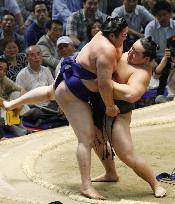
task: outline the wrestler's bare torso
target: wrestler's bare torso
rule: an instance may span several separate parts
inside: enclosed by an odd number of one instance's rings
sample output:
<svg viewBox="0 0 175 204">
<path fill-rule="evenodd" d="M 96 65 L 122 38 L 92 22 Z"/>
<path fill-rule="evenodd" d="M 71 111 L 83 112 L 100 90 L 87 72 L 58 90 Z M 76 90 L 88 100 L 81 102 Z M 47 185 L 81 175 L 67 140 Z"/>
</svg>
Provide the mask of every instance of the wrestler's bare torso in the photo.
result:
<svg viewBox="0 0 175 204">
<path fill-rule="evenodd" d="M 115 81 L 122 84 L 127 84 L 129 80 L 133 82 L 138 80 L 143 82 L 145 90 L 146 90 L 146 88 L 149 83 L 152 71 L 151 67 L 150 67 L 143 65 L 135 65 L 131 64 L 128 60 L 128 53 L 123 53 L 122 55 L 122 46 L 119 48 L 115 48 L 109 40 L 103 36 L 101 32 L 99 32 L 81 51 L 78 55 L 77 58 L 77 62 L 79 62 L 83 68 L 84 68 L 96 74 L 97 72 L 96 62 L 97 58 L 101 56 L 101 54 L 104 58 L 103 52 L 107 53 L 106 52 L 106 49 L 109 54 L 109 55 L 105 56 L 107 57 L 110 55 L 114 56 L 113 57 L 113 63 L 111 63 L 111 66 L 113 66 L 113 71 L 114 81 Z M 98 90 L 97 80 L 82 80 L 86 87 L 92 91 L 97 92 Z M 102 58 L 106 61 L 108 59 Z"/>
<path fill-rule="evenodd" d="M 107 38 L 103 36 L 101 32 L 98 32 L 93 38 L 81 51 L 78 55 L 76 59 L 77 62 L 85 69 L 89 70 L 89 71 L 94 73 L 97 74 L 97 66 L 98 62 L 96 61 L 100 59 L 102 64 L 104 63 L 105 64 L 107 63 L 110 69 L 112 69 L 112 73 L 114 73 L 117 66 L 117 62 L 120 58 L 122 54 L 122 44 L 118 47 L 120 48 L 115 48 L 115 47 Z M 97 80 L 82 80 L 83 82 L 87 87 L 89 89 L 92 91 L 96 92 L 98 90 L 97 87 Z M 106 69 L 108 69 L 107 66 Z"/>
</svg>

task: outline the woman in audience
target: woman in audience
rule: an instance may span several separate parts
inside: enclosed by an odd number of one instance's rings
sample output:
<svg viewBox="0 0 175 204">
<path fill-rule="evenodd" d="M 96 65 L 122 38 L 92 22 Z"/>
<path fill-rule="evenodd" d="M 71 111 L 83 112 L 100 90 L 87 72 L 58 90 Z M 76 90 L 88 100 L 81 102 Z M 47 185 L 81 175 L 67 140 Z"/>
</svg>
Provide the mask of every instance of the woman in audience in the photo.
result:
<svg viewBox="0 0 175 204">
<path fill-rule="evenodd" d="M 7 77 L 15 82 L 17 74 L 27 65 L 26 54 L 24 53 L 19 53 L 19 48 L 18 43 L 15 39 L 11 39 L 9 40 L 4 42 L 3 49 L 4 47 L 4 53 L 3 57 L 8 60 L 9 66 L 9 67 L 7 71 Z"/>
<path fill-rule="evenodd" d="M 77 51 L 80 51 L 93 37 L 101 30 L 102 24 L 102 20 L 98 19 L 94 20 L 96 21 L 93 21 L 93 23 L 87 26 L 87 39 L 81 43 L 77 49 Z"/>
</svg>

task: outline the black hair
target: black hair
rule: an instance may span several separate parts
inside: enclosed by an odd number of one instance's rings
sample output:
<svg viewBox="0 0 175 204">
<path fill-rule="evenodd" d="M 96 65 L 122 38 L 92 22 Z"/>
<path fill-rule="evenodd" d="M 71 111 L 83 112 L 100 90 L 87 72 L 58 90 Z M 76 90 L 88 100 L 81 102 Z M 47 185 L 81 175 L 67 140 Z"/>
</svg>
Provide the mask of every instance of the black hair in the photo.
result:
<svg viewBox="0 0 175 204">
<path fill-rule="evenodd" d="M 171 57 L 175 58 L 175 35 L 172 36 L 167 39 L 167 48 L 169 48 L 170 49 Z"/>
<path fill-rule="evenodd" d="M 102 27 L 103 21 L 100 17 L 99 19 L 95 19 L 91 24 L 87 25 L 87 41 L 89 42 L 92 38 L 91 32 L 93 25 L 97 22 L 101 24 Z"/>
<path fill-rule="evenodd" d="M 52 26 L 53 23 L 58 24 L 62 26 L 63 26 L 63 23 L 59 20 L 50 20 L 45 23 L 45 28 L 50 30 Z"/>
<path fill-rule="evenodd" d="M 3 44 L 2 42 L 2 47 L 4 51 L 8 43 L 9 44 L 11 42 L 17 43 L 16 44 L 19 50 L 20 48 L 20 46 L 19 41 L 18 41 L 14 38 L 13 37 L 9 39 L 4 39 Z"/>
<path fill-rule="evenodd" d="M 3 14 L 2 18 L 3 20 L 4 16 L 9 15 L 13 17 L 15 21 L 15 15 L 12 13 L 7 11 Z"/>
<path fill-rule="evenodd" d="M 1 56 L 0 57 L 0 61 L 1 63 L 5 63 L 7 66 L 7 70 L 4 71 L 7 71 L 8 70 L 9 64 L 6 58 L 7 57 Z"/>
<path fill-rule="evenodd" d="M 32 9 L 34 13 L 36 5 L 44 4 L 49 12 L 49 8 L 47 4 L 44 0 L 34 0 L 33 2 Z"/>
<path fill-rule="evenodd" d="M 156 58 L 156 52 L 158 48 L 159 50 L 159 46 L 153 41 L 151 36 L 147 37 L 149 38 L 140 38 L 140 41 L 144 49 L 144 56 L 146 57 L 150 57 L 150 61 L 151 61 Z"/>
<path fill-rule="evenodd" d="M 102 25 L 102 32 L 104 36 L 108 38 L 108 37 L 110 33 L 114 33 L 117 38 L 121 32 L 124 28 L 128 26 L 126 21 L 123 17 L 119 17 L 117 16 L 114 18 L 108 16 L 106 20 Z"/>
<path fill-rule="evenodd" d="M 156 16 L 159 11 L 164 10 L 168 12 L 169 13 L 173 12 L 172 11 L 171 4 L 165 0 L 161 0 L 157 1 L 153 7 L 152 12 L 155 16 Z"/>
</svg>

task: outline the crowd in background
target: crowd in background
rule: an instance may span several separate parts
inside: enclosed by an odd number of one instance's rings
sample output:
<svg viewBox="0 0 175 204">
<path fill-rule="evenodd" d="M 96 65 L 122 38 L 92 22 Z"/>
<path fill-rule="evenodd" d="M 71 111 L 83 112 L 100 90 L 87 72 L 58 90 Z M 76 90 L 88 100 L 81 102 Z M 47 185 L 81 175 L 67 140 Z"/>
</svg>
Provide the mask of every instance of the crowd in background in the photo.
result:
<svg viewBox="0 0 175 204">
<path fill-rule="evenodd" d="M 175 94 L 175 22 L 174 18 L 175 5 L 174 1 L 168 0 L 96 0 L 0 0 L 0 97 L 9 100 L 16 98 L 25 93 L 35 88 L 52 84 L 56 76 L 59 72 L 63 59 L 80 51 L 93 37 L 96 33 L 100 31 L 102 24 L 108 15 L 113 17 L 118 16 L 124 17 L 128 24 L 129 30 L 127 38 L 123 46 L 124 52 L 132 49 L 132 45 L 138 38 L 150 36 L 159 46 L 153 68 L 152 78 L 147 91 L 141 99 L 135 103 L 135 109 L 156 103 L 160 103 L 172 100 Z M 4 123 L 2 109 L 0 118 L 1 136 L 4 131 L 13 133 L 14 136 L 19 136 L 31 133 L 23 124 L 33 125 L 38 128 L 50 128 L 69 124 L 63 113 L 59 112 L 59 106 L 52 100 L 35 106 L 30 104 L 23 107 L 19 108 L 20 115 L 22 122 L 18 125 L 9 126 Z"/>
</svg>

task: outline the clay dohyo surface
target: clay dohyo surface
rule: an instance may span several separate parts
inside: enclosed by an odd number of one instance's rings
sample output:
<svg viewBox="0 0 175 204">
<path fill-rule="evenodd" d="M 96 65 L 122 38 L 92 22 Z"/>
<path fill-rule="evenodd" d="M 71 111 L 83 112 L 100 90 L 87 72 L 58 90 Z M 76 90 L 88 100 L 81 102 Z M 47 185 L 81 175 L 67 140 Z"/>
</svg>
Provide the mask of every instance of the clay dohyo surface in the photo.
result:
<svg viewBox="0 0 175 204">
<path fill-rule="evenodd" d="M 85 198 L 79 194 L 80 176 L 75 154 L 77 143 L 76 137 L 73 132 L 70 126 L 43 131 L 22 137 L 3 141 L 0 142 L 0 153 L 1 151 L 0 164 L 1 168 L 0 175 L 0 203 L 9 204 L 22 204 L 29 203 L 48 204 L 49 202 L 59 200 L 65 204 L 84 203 L 124 203 L 129 204 L 136 203 L 153 203 L 172 204 L 175 200 L 175 185 L 164 183 L 161 184 L 167 189 L 167 196 L 162 199 L 158 199 L 154 198 L 152 191 L 148 184 L 135 175 L 133 171 L 115 157 L 116 167 L 118 173 L 120 177 L 120 181 L 115 183 L 95 183 L 93 184 L 98 191 L 108 199 L 105 201 L 98 201 Z M 175 127 L 175 101 L 167 103 L 153 106 L 133 111 L 131 129 L 134 146 L 137 153 L 149 161 L 157 174 L 164 172 L 170 173 L 175 167 L 174 157 L 175 153 L 174 133 Z M 103 173 L 103 169 L 99 161 L 94 153 L 92 153 L 92 177 L 95 177 Z"/>
</svg>

